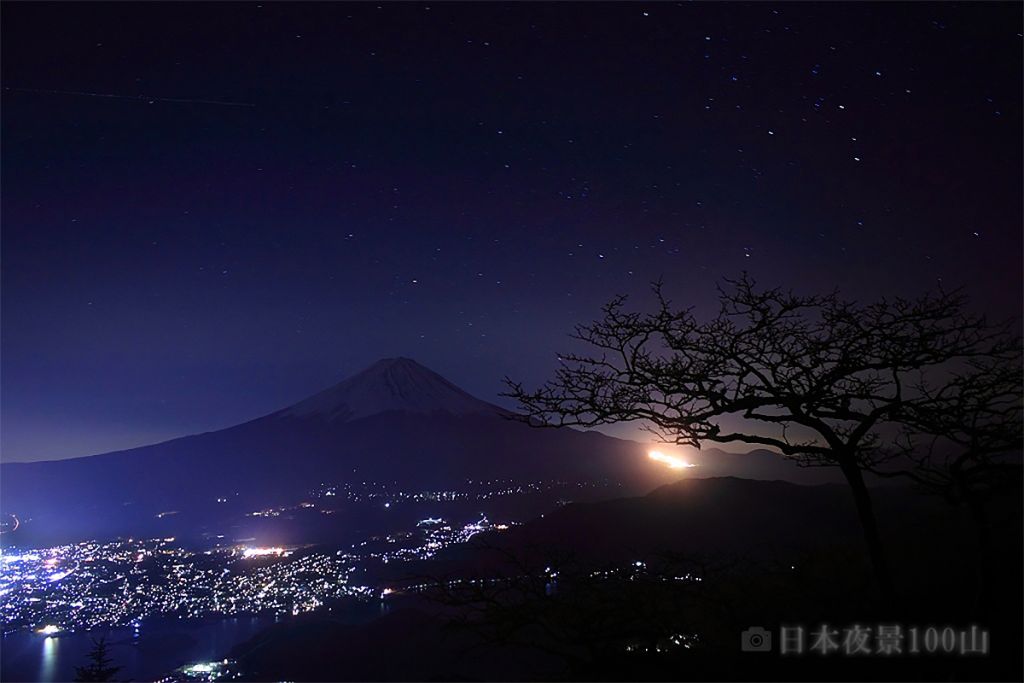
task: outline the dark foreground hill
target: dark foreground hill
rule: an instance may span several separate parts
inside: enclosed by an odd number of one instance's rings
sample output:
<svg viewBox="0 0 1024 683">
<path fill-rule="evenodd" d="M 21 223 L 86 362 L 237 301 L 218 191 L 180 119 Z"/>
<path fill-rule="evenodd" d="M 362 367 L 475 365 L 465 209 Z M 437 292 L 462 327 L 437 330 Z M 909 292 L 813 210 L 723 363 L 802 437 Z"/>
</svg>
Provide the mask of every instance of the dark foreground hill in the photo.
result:
<svg viewBox="0 0 1024 683">
<path fill-rule="evenodd" d="M 570 552 L 587 560 L 614 562 L 642 558 L 662 551 L 698 556 L 727 556 L 782 560 L 817 545 L 846 543 L 859 537 L 860 532 L 851 496 L 842 483 L 805 486 L 783 481 L 762 481 L 731 477 L 683 479 L 642 496 L 571 505 L 503 533 L 479 537 L 465 546 L 452 547 L 445 557 L 484 557 L 488 550 L 540 555 L 546 552 Z M 891 491 L 875 491 L 890 504 Z"/>
<path fill-rule="evenodd" d="M 680 481 L 645 496 L 568 506 L 517 528 L 476 539 L 437 558 L 387 575 L 380 585 L 398 589 L 381 603 L 386 615 L 364 626 L 347 624 L 315 616 L 276 626 L 234 650 L 248 679 L 269 680 L 1020 680 L 1021 536 L 1019 495 L 994 504 L 992 532 L 1000 548 L 985 569 L 991 597 L 979 601 L 977 544 L 970 526 L 957 511 L 901 487 L 876 491 L 877 506 L 900 590 L 899 604 L 879 604 L 870 580 L 848 491 L 837 485 L 806 487 L 787 483 L 720 478 Z M 792 657 L 740 651 L 740 632 L 753 625 L 776 632 L 781 623 L 805 627 L 898 624 L 904 629 L 982 626 L 990 631 L 990 653 L 985 656 L 934 655 L 928 656 Z"/>
</svg>

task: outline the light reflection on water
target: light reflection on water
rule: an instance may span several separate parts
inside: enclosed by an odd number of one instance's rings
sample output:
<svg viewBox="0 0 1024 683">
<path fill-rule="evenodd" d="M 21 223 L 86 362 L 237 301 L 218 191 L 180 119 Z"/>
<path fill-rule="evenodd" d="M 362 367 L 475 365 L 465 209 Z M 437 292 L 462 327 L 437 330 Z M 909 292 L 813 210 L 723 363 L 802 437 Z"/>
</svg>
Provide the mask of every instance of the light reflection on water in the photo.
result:
<svg viewBox="0 0 1024 683">
<path fill-rule="evenodd" d="M 40 680 L 47 681 L 51 681 L 56 680 L 55 674 L 57 669 L 58 652 L 60 643 L 60 639 L 48 636 L 43 641 L 40 674 Z"/>
<path fill-rule="evenodd" d="M 3 636 L 0 663 L 0 681 L 69 681 L 75 679 L 75 667 L 85 665 L 95 637 L 105 636 L 113 665 L 122 667 L 115 677 L 120 680 L 151 680 L 187 663 L 224 657 L 233 646 L 251 637 L 275 620 L 263 617 L 245 617 L 203 622 L 167 620 L 144 624 L 139 628 L 100 629 L 90 632 L 65 633 L 55 637 L 44 637 L 28 630 Z"/>
<path fill-rule="evenodd" d="M 139 624 L 121 628 L 68 633 L 48 638 L 31 631 L 20 631 L 3 636 L 0 646 L 0 682 L 27 681 L 53 682 L 74 680 L 76 667 L 85 665 L 95 638 L 105 636 L 113 665 L 122 667 L 115 679 L 138 681 L 153 680 L 185 664 L 222 659 L 237 645 L 251 638 L 264 629 L 283 620 L 273 616 L 246 616 L 201 621 L 164 618 L 144 620 Z M 391 607 L 382 600 L 381 604 L 353 602 L 331 612 L 330 620 L 353 624 L 364 623 L 388 612 Z"/>
</svg>

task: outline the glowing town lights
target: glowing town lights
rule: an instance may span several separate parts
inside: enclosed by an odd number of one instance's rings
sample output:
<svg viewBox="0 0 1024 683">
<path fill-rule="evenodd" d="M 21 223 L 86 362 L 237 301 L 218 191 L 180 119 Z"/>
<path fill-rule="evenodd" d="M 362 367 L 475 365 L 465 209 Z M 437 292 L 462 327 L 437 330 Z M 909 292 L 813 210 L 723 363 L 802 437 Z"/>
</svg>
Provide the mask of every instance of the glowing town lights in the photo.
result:
<svg viewBox="0 0 1024 683">
<path fill-rule="evenodd" d="M 243 557 L 247 558 L 272 555 L 279 556 L 285 554 L 285 550 L 280 547 L 273 547 L 265 548 L 262 547 L 258 548 L 246 548 L 243 552 Z"/>
<path fill-rule="evenodd" d="M 39 639 L 41 646 L 57 647 L 64 635 L 100 628 L 124 628 L 133 641 L 142 637 L 144 620 L 150 617 L 200 618 L 264 613 L 282 617 L 318 611 L 341 599 L 381 600 L 385 604 L 411 589 L 407 586 L 369 586 L 358 582 L 359 568 L 368 562 L 387 564 L 428 559 L 452 545 L 464 543 L 477 534 L 515 528 L 515 523 L 498 524 L 483 516 L 454 523 L 437 516 L 406 520 L 412 528 L 366 539 L 346 549 L 326 553 L 315 547 L 259 546 L 256 537 L 229 538 L 219 533 L 217 546 L 200 550 L 180 547 L 167 536 L 148 539 L 121 539 L 107 542 L 89 541 L 33 550 L 9 547 L 0 549 L 0 619 L 7 632 L 24 629 Z M 424 506 L 446 501 L 471 501 L 554 490 L 564 483 L 541 481 L 518 485 L 505 480 L 481 483 L 484 492 L 444 491 L 391 492 L 339 489 L 337 494 L 375 501 L 378 511 L 386 500 L 399 510 L 403 501 L 414 501 Z M 207 672 L 177 670 L 172 680 L 225 680 L 234 676 L 230 664 Z M 199 660 L 183 664 L 219 666 L 219 661 Z M 278 512 L 302 507 L 298 505 L 274 510 Z"/>
<path fill-rule="evenodd" d="M 185 666 L 177 670 L 184 676 L 184 680 L 211 681 L 215 681 L 231 674 L 229 667 L 231 660 L 226 659 L 221 661 L 200 662 Z M 182 680 L 181 676 L 175 677 L 173 676 L 163 680 Z"/>
<path fill-rule="evenodd" d="M 683 469 L 695 467 L 696 465 L 687 462 L 679 458 L 665 454 L 659 451 L 650 451 L 648 454 L 649 458 L 656 461 L 665 463 L 670 469 Z"/>
<path fill-rule="evenodd" d="M 184 668 L 183 671 L 187 674 L 192 674 L 211 673 L 214 669 L 215 665 L 211 664 L 199 663 Z"/>
<path fill-rule="evenodd" d="M 11 564 L 21 562 L 30 562 L 37 561 L 40 559 L 39 555 L 28 553 L 30 554 L 14 555 L 4 555 L 1 561 L 5 564 Z"/>
</svg>

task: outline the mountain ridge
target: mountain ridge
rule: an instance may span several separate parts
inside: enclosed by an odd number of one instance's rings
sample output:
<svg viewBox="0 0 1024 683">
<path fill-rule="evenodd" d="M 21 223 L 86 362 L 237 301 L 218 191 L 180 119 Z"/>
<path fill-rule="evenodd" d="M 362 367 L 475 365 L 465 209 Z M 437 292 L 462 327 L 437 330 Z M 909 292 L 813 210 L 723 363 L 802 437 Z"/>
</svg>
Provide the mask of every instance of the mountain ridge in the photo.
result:
<svg viewBox="0 0 1024 683">
<path fill-rule="evenodd" d="M 177 537 L 235 525 L 255 510 L 292 505 L 324 486 L 384 484 L 407 495 L 425 491 L 452 491 L 470 481 L 544 481 L 609 483 L 625 492 L 643 493 L 680 475 L 648 457 L 646 444 L 573 428 L 538 429 L 494 405 L 476 398 L 411 359 L 385 359 L 321 392 L 278 411 L 227 428 L 185 436 L 145 446 L 75 458 L 24 463 L 0 463 L 0 513 L 15 514 L 22 522 L 18 534 L 90 537 L 143 533 Z M 754 473 L 768 479 L 796 479 L 802 472 L 772 453 L 728 454 L 708 449 L 689 476 Z"/>
</svg>

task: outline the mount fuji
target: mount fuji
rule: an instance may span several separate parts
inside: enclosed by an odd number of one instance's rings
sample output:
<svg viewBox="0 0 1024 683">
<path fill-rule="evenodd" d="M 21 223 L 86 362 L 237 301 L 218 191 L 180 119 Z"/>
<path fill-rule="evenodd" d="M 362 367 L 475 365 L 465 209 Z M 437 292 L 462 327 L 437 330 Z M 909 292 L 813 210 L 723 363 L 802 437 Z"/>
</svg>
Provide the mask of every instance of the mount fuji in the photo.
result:
<svg viewBox="0 0 1024 683">
<path fill-rule="evenodd" d="M 671 472 L 647 459 L 643 445 L 596 433 L 565 429 L 537 429 L 513 418 L 508 411 L 474 397 L 412 359 L 383 359 L 360 373 L 291 406 L 237 426 L 132 449 L 66 460 L 0 464 L 0 512 L 20 519 L 19 536 L 100 537 L 119 534 L 194 531 L 211 527 L 211 520 L 226 513 L 294 503 L 323 485 L 386 483 L 390 488 L 407 492 L 453 490 L 469 481 L 612 481 L 620 490 L 642 492 L 666 481 Z"/>
</svg>

